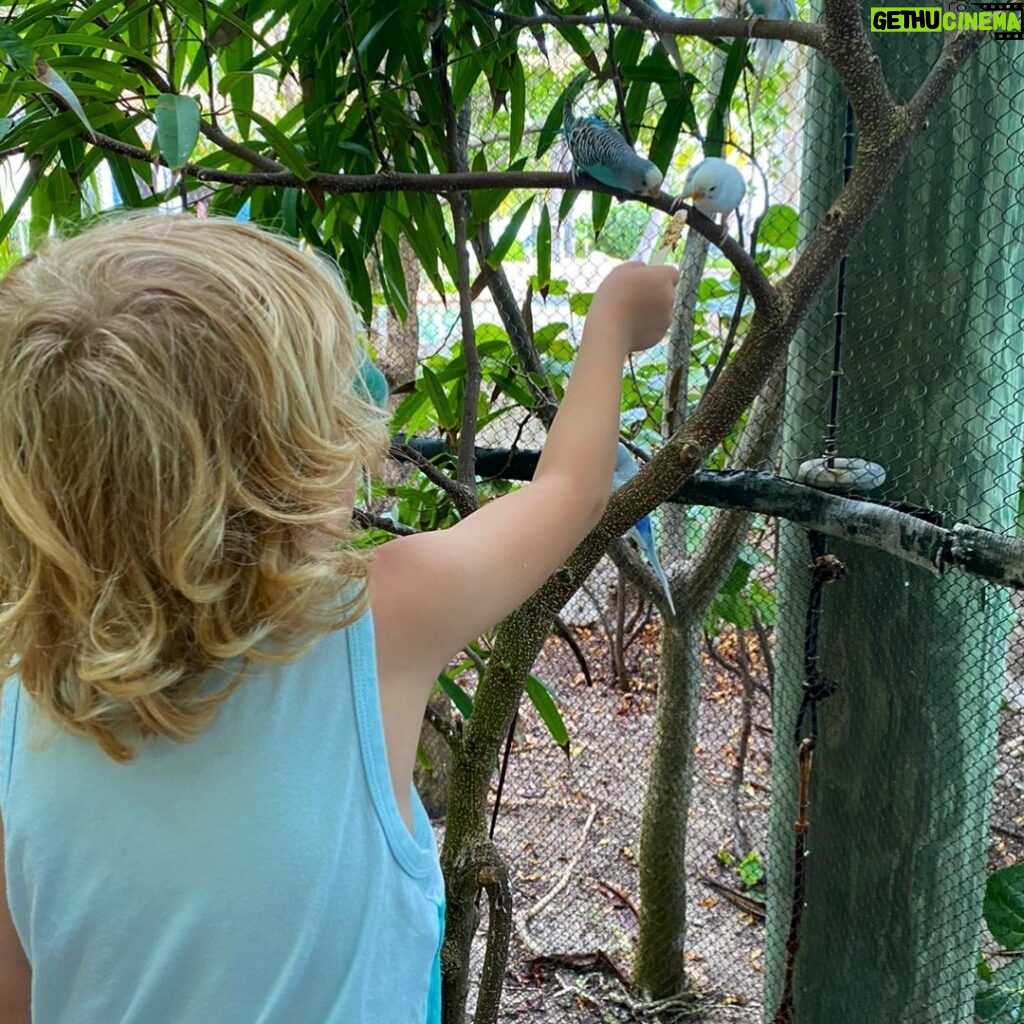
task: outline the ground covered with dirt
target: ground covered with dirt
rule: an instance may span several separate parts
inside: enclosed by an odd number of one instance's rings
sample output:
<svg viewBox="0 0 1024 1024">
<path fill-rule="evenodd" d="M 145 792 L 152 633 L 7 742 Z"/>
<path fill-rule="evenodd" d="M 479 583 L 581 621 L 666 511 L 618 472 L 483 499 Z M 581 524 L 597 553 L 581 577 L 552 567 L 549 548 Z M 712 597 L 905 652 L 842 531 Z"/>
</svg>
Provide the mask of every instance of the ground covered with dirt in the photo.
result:
<svg viewBox="0 0 1024 1024">
<path fill-rule="evenodd" d="M 589 686 L 564 641 L 550 639 L 534 670 L 551 688 L 570 732 L 570 756 L 556 746 L 532 707 L 525 701 L 512 750 L 495 837 L 511 868 L 515 929 L 500 1018 L 502 1022 L 609 1024 L 625 1020 L 666 1024 L 700 1019 L 715 1024 L 761 1024 L 764 924 L 761 906 L 763 884 L 748 885 L 761 866 L 770 871 L 765 845 L 769 799 L 771 720 L 767 689 L 756 689 L 749 704 L 751 724 L 741 786 L 735 785 L 744 689 L 739 676 L 705 654 L 688 852 L 688 930 L 685 954 L 693 994 L 684 999 L 646 1004 L 631 984 L 639 905 L 638 852 L 641 813 L 653 725 L 660 632 L 657 619 L 640 630 L 626 653 L 624 680 L 615 682 L 607 641 L 600 631 L 576 630 L 594 680 Z M 1024 710 L 1008 706 L 1003 713 L 989 861 L 991 869 L 1015 861 L 1024 851 Z M 736 638 L 722 637 L 718 649 L 725 663 L 736 663 Z M 481 921 L 472 974 L 478 978 L 487 922 Z M 761 688 L 768 680 L 755 644 L 752 665 Z M 742 879 L 737 860 L 755 851 Z"/>
</svg>

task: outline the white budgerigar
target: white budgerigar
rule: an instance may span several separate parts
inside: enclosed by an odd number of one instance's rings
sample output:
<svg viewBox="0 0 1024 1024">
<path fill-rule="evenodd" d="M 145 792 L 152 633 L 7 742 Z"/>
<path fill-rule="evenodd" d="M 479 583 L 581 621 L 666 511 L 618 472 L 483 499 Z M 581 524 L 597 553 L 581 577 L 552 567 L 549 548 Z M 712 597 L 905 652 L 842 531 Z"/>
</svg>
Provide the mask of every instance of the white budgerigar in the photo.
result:
<svg viewBox="0 0 1024 1024">
<path fill-rule="evenodd" d="M 639 548 L 644 552 L 651 567 L 661 584 L 671 612 L 675 616 L 675 610 L 668 579 L 658 559 L 650 516 L 646 515 L 631 528 L 627 535 L 636 542 Z M 618 489 L 639 472 L 639 468 L 628 449 L 620 442 L 617 447 L 616 463 L 613 478 L 613 489 Z"/>
<path fill-rule="evenodd" d="M 744 197 L 746 188 L 742 175 L 733 166 L 723 159 L 715 157 L 707 157 L 689 171 L 679 201 L 689 199 L 695 208 L 707 216 L 712 217 L 716 214 L 728 214 L 737 208 Z"/>
</svg>

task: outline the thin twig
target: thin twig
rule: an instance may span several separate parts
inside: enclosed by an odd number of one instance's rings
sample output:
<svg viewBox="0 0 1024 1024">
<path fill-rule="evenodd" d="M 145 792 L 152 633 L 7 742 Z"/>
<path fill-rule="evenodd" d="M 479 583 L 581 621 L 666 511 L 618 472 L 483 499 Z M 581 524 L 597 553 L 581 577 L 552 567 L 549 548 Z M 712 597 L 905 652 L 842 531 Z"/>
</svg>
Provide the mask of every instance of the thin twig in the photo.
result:
<svg viewBox="0 0 1024 1024">
<path fill-rule="evenodd" d="M 390 454 L 401 461 L 412 462 L 432 482 L 445 492 L 453 501 L 459 514 L 464 518 L 476 510 L 477 506 L 475 496 L 464 488 L 459 482 L 451 479 L 436 466 L 409 445 L 392 442 L 390 449 Z"/>
<path fill-rule="evenodd" d="M 215 97 L 215 80 L 209 35 L 208 14 L 208 0 L 200 0 L 200 9 L 203 35 L 200 44 L 203 49 L 208 77 L 207 83 L 210 108 L 210 124 L 213 129 L 219 130 L 217 119 Z"/>
<path fill-rule="evenodd" d="M 384 152 L 377 128 L 368 82 L 361 63 L 356 39 L 347 0 L 337 0 L 345 22 L 350 44 L 350 53 L 355 68 L 358 86 L 372 146 L 378 158 L 380 169 L 385 170 L 390 166 Z"/>
<path fill-rule="evenodd" d="M 576 847 L 558 880 L 546 894 L 524 911 L 518 920 L 516 929 L 524 947 L 535 955 L 540 949 L 539 945 L 528 930 L 529 923 L 547 907 L 568 884 L 577 865 L 597 814 L 598 804 L 593 802 L 587 819 Z"/>
<path fill-rule="evenodd" d="M 615 33 L 607 0 L 601 0 L 608 40 L 607 54 L 616 100 L 616 104 L 621 133 L 628 144 L 632 147 L 634 142 L 631 130 L 627 120 L 624 90 L 618 65 L 615 55 Z"/>
<path fill-rule="evenodd" d="M 455 749 L 458 741 L 458 732 L 454 724 L 438 712 L 429 702 L 425 707 L 424 718 L 439 735 L 446 741 L 450 748 Z"/>
<path fill-rule="evenodd" d="M 603 879 L 596 879 L 597 886 L 607 892 L 619 899 L 632 913 L 638 922 L 640 918 L 639 910 L 629 895 L 619 888 Z"/>
<path fill-rule="evenodd" d="M 397 522 L 386 516 L 375 514 L 363 509 L 353 509 L 353 521 L 363 528 L 375 528 L 399 536 L 413 535 L 420 532 L 413 528 Z"/>
</svg>

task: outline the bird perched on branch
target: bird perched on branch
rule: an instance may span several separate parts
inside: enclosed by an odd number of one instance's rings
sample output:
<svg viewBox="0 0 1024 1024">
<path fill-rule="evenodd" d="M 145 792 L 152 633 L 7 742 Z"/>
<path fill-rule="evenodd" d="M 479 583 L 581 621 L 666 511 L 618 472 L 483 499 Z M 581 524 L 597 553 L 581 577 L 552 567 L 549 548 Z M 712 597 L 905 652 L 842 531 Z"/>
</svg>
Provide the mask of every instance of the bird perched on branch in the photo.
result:
<svg viewBox="0 0 1024 1024">
<path fill-rule="evenodd" d="M 757 81 L 751 109 L 756 109 L 764 76 L 776 65 L 781 54 L 782 40 L 757 38 L 751 43 L 750 51 Z M 795 0 L 745 0 L 752 13 L 751 26 L 761 19 L 774 20 L 794 20 L 797 16 Z"/>
<path fill-rule="evenodd" d="M 564 108 L 563 129 L 573 161 L 572 173 L 574 185 L 577 172 L 582 172 L 605 185 L 636 195 L 657 195 L 663 180 L 663 174 L 654 163 L 638 155 L 617 129 L 595 116 L 574 117 L 571 103 L 567 102 Z"/>
<path fill-rule="evenodd" d="M 739 171 L 722 158 L 707 157 L 689 171 L 681 194 L 676 203 L 688 198 L 697 210 L 709 217 L 719 214 L 727 215 L 738 207 L 744 197 L 746 188 L 744 180 Z"/>
<path fill-rule="evenodd" d="M 653 535 L 652 521 L 649 515 L 646 515 L 628 530 L 628 535 L 644 553 L 661 585 L 672 614 L 676 614 L 667 577 L 658 558 Z M 613 489 L 618 489 L 639 472 L 639 468 L 626 446 L 619 442 L 617 449 L 616 463 L 613 476 Z"/>
</svg>

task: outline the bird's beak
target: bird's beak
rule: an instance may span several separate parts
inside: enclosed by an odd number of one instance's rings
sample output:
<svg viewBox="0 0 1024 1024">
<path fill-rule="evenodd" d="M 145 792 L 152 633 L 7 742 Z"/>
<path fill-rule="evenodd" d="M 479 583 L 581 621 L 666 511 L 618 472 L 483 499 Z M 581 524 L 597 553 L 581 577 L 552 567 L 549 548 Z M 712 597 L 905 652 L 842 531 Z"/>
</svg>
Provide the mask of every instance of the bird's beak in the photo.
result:
<svg viewBox="0 0 1024 1024">
<path fill-rule="evenodd" d="M 700 190 L 695 190 L 691 195 L 691 199 L 694 201 L 698 201 L 704 198 L 704 191 Z"/>
</svg>

